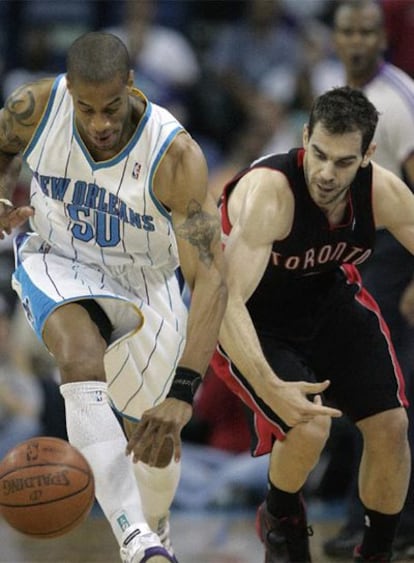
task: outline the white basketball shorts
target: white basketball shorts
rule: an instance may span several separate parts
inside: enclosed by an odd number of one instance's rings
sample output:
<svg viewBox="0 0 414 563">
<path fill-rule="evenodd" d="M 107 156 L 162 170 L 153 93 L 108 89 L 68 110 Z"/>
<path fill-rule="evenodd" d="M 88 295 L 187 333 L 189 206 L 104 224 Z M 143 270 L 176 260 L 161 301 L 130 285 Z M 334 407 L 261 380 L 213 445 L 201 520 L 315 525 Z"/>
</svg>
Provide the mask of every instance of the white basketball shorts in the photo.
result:
<svg viewBox="0 0 414 563">
<path fill-rule="evenodd" d="M 169 275 L 163 272 L 129 266 L 112 268 L 104 264 L 94 265 L 85 264 L 58 254 L 34 232 L 17 236 L 15 245 L 16 267 L 12 280 L 13 287 L 19 296 L 29 322 L 40 340 L 45 322 L 51 313 L 57 308 L 72 301 L 87 299 L 96 300 L 108 316 L 114 328 L 111 341 L 107 349 L 104 360 L 109 393 L 115 409 L 125 416 L 137 421 L 145 410 L 161 402 L 167 394 L 184 347 L 187 310 L 182 298 L 177 278 L 174 272 Z"/>
</svg>

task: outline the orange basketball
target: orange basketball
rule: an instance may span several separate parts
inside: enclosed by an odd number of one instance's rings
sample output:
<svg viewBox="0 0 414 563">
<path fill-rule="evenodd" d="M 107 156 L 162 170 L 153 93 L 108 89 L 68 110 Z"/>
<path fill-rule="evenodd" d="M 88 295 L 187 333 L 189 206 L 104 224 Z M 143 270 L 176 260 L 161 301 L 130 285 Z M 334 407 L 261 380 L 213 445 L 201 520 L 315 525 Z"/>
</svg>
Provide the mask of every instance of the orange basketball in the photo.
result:
<svg viewBox="0 0 414 563">
<path fill-rule="evenodd" d="M 94 479 L 90 466 L 82 454 L 65 440 L 43 436 L 31 439 L 21 443 L 8 452 L 0 463 L 0 511 L 5 520 L 14 528 L 22 533 L 40 538 L 51 538 L 65 534 L 86 519 L 94 503 Z"/>
</svg>

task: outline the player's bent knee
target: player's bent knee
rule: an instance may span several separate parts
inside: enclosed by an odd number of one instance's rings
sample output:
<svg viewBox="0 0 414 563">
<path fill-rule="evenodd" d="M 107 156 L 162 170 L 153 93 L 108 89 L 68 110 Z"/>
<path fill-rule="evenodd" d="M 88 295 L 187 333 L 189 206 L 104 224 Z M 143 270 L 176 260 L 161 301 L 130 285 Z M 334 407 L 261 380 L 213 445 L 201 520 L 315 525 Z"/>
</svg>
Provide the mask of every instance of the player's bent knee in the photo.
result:
<svg viewBox="0 0 414 563">
<path fill-rule="evenodd" d="M 63 354 L 58 357 L 55 357 L 61 376 L 63 383 L 82 381 L 105 381 L 105 376 L 103 360 L 103 354 L 98 353 L 94 353 L 90 350 L 80 350 L 73 354 Z"/>
<path fill-rule="evenodd" d="M 391 409 L 367 418 L 357 424 L 362 433 L 364 441 L 364 446 L 369 449 L 372 444 L 373 449 L 382 448 L 390 452 L 400 450 L 408 441 L 408 418 L 405 408 L 401 408 Z"/>
<path fill-rule="evenodd" d="M 325 444 L 329 436 L 331 425 L 331 419 L 326 416 L 317 416 L 309 422 L 297 425 L 293 430 L 297 437 L 301 440 L 303 440 L 309 443 L 320 444 L 322 448 Z"/>
</svg>

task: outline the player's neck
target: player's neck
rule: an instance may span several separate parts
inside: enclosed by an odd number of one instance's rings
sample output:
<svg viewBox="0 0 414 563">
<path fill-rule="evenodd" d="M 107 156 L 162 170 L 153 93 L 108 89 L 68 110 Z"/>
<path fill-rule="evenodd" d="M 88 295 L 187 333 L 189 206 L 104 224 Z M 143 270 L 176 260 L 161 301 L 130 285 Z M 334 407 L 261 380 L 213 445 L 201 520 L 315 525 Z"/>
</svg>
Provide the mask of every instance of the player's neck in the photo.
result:
<svg viewBox="0 0 414 563">
<path fill-rule="evenodd" d="M 348 190 L 344 190 L 337 199 L 330 204 L 325 206 L 320 206 L 320 208 L 323 212 L 331 225 L 337 225 L 342 222 L 346 212 L 348 201 Z"/>
<path fill-rule="evenodd" d="M 375 78 L 379 71 L 382 65 L 382 60 L 377 60 L 371 67 L 367 68 L 360 72 L 347 72 L 347 83 L 350 87 L 360 89 L 364 87 Z"/>
</svg>

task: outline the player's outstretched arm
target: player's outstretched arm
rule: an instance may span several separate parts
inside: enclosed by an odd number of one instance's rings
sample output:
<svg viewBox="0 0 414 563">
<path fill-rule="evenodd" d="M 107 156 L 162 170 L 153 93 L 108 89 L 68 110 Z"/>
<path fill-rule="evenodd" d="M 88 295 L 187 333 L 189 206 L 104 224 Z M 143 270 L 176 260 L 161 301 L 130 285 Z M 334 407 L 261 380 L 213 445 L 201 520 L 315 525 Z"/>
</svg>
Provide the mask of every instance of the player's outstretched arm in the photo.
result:
<svg viewBox="0 0 414 563">
<path fill-rule="evenodd" d="M 173 227 L 176 237 L 182 272 L 191 292 L 191 299 L 187 324 L 187 336 L 186 343 L 169 396 L 163 403 L 145 412 L 128 443 L 127 453 L 134 452 L 134 461 L 142 460 L 151 465 L 160 465 L 164 447 L 173 444 L 174 455 L 177 460 L 181 457 L 181 431 L 192 415 L 191 400 L 198 379 L 204 375 L 216 345 L 220 325 L 225 309 L 227 296 L 220 237 L 220 223 L 218 209 L 207 189 L 207 166 L 201 150 L 188 134 L 178 136 L 157 174 L 155 190 L 157 196 L 172 212 Z"/>
<path fill-rule="evenodd" d="M 239 183 L 232 195 L 229 207 L 233 228 L 227 240 L 225 251 L 228 285 L 228 302 L 220 332 L 220 343 L 228 355 L 264 402 L 290 426 L 307 421 L 318 415 L 341 416 L 340 411 L 322 405 L 320 401 L 307 397 L 318 395 L 328 386 L 329 382 L 313 384 L 302 381 L 294 382 L 284 382 L 274 372 L 264 356 L 253 321 L 245 304 L 257 287 L 264 273 L 269 260 L 273 241 L 284 238 L 290 229 L 293 215 L 293 203 L 290 190 L 279 173 L 263 169 L 249 172 Z"/>
</svg>

